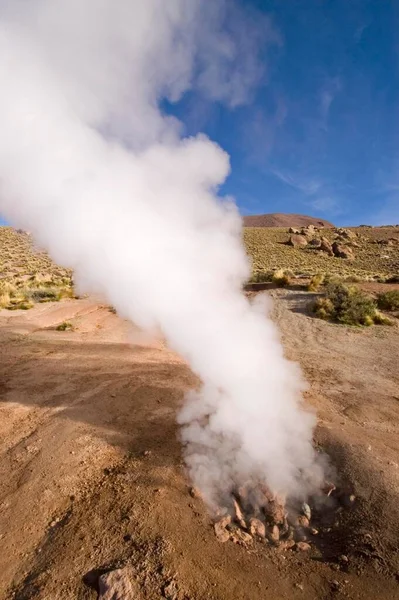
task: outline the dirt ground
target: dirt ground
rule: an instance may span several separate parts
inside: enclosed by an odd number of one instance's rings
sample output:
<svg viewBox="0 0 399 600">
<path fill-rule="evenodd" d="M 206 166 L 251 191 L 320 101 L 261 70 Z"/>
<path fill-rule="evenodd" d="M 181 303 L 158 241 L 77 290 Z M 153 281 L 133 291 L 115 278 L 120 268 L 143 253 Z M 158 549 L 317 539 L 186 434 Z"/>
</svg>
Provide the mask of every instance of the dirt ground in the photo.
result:
<svg viewBox="0 0 399 600">
<path fill-rule="evenodd" d="M 38 306 L 29 311 L 0 311 L 0 599 L 96 600 L 98 575 L 111 568 L 129 566 L 137 584 L 137 600 L 176 599 L 183 600 L 348 599 L 399 598 L 399 327 L 377 327 L 359 330 L 330 324 L 309 317 L 305 308 L 311 294 L 298 291 L 271 291 L 276 300 L 274 312 L 288 357 L 300 361 L 310 385 L 306 398 L 319 417 L 314 443 L 329 454 L 336 469 L 336 484 L 356 497 L 352 506 L 337 513 L 335 522 L 310 553 L 284 551 L 256 542 L 249 548 L 216 540 L 211 519 L 200 498 L 190 496 L 175 417 L 185 392 L 197 383 L 189 368 L 159 340 L 151 340 L 92 298 Z M 56 331 L 55 327 L 64 320 L 73 323 L 73 331 Z"/>
</svg>

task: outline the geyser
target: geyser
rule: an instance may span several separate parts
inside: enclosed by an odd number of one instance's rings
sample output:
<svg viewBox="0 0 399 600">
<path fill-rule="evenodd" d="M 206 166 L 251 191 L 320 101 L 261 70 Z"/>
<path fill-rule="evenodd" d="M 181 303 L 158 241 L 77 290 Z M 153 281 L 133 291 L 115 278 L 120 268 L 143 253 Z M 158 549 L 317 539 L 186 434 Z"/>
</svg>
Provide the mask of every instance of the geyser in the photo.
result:
<svg viewBox="0 0 399 600">
<path fill-rule="evenodd" d="M 321 474 L 312 445 L 313 416 L 300 407 L 305 384 L 298 366 L 285 359 L 279 335 L 270 317 L 271 299 L 250 303 L 241 290 L 250 270 L 241 240 L 241 220 L 233 201 L 218 197 L 217 190 L 230 172 L 227 153 L 203 135 L 185 139 L 181 123 L 161 111 L 161 101 L 177 102 L 189 89 L 235 106 L 247 101 L 261 74 L 257 44 L 262 37 L 270 44 L 278 43 L 278 36 L 268 20 L 257 20 L 255 33 L 246 31 L 255 22 L 227 9 L 227 3 L 199 0 L 33 0 L 0 1 L 0 212 L 12 222 L 29 230 L 57 261 L 73 268 L 80 287 L 103 293 L 119 312 L 145 329 L 160 328 L 170 346 L 186 358 L 203 383 L 201 389 L 190 394 L 179 416 L 190 475 L 211 506 L 217 505 L 233 486 L 249 480 L 266 482 L 270 489 L 298 496 L 319 483 Z"/>
</svg>

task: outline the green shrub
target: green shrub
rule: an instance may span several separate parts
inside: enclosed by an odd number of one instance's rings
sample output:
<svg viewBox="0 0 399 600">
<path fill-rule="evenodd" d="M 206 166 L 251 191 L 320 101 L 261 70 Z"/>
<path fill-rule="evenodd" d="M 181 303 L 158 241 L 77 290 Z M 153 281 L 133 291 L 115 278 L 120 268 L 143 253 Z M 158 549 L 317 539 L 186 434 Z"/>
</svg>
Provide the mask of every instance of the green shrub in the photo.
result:
<svg viewBox="0 0 399 600">
<path fill-rule="evenodd" d="M 319 290 L 320 286 L 324 283 L 325 275 L 321 273 L 320 273 L 313 275 L 309 284 L 306 289 L 311 292 L 315 292 Z"/>
<path fill-rule="evenodd" d="M 377 302 L 378 308 L 382 310 L 393 311 L 399 310 L 399 290 L 391 290 L 384 293 L 379 294 L 377 298 Z"/>
<path fill-rule="evenodd" d="M 279 269 L 273 273 L 272 278 L 273 283 L 279 287 L 285 287 L 289 285 L 291 281 L 290 277 L 288 273 L 282 269 Z"/>
<path fill-rule="evenodd" d="M 273 273 L 271 272 L 261 271 L 257 271 L 252 274 L 251 280 L 250 278 L 250 283 L 260 283 L 271 282 L 273 279 Z"/>
<path fill-rule="evenodd" d="M 65 321 L 64 321 L 56 327 L 56 330 L 59 331 L 70 331 L 74 329 L 72 323 Z"/>
<path fill-rule="evenodd" d="M 312 307 L 313 313 L 318 317 L 324 320 L 328 320 L 333 319 L 335 315 L 334 310 L 334 306 L 331 300 L 325 297 L 321 297 L 316 299 Z"/>
<path fill-rule="evenodd" d="M 347 325 L 364 326 L 370 326 L 374 324 L 378 324 L 385 325 L 392 324 L 390 320 L 378 311 L 376 303 L 372 297 L 365 293 L 355 286 L 347 286 L 341 283 L 330 283 L 326 289 L 326 297 L 318 298 L 312 306 L 313 313 L 320 318 L 333 320 L 339 323 Z"/>
</svg>

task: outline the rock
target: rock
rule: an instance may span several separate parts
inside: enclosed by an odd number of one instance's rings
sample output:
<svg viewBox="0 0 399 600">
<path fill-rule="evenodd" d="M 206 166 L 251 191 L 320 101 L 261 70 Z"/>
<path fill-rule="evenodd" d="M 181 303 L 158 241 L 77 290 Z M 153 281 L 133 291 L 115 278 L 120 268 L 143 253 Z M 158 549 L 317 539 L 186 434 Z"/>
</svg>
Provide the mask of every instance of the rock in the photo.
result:
<svg viewBox="0 0 399 600">
<path fill-rule="evenodd" d="M 201 498 L 201 496 L 200 492 L 197 488 L 193 487 L 190 488 L 190 493 L 191 497 L 196 498 Z"/>
<path fill-rule="evenodd" d="M 277 525 L 274 525 L 269 533 L 269 536 L 270 540 L 276 543 L 279 542 L 280 537 L 280 533 L 279 529 Z"/>
<path fill-rule="evenodd" d="M 263 522 L 256 518 L 252 518 L 250 521 L 249 526 L 249 530 L 251 535 L 255 537 L 257 536 L 261 538 L 265 538 L 266 536 L 266 530 L 265 526 Z"/>
<path fill-rule="evenodd" d="M 230 525 L 231 521 L 231 517 L 232 516 L 228 515 L 217 521 L 214 525 L 214 529 L 216 536 L 218 540 L 219 541 L 223 543 L 229 540 L 230 536 L 230 532 L 226 529 L 228 525 Z"/>
<path fill-rule="evenodd" d="M 337 580 L 333 580 L 332 582 L 331 580 L 331 588 L 333 591 L 337 591 L 339 590 L 341 586 L 339 582 Z"/>
<path fill-rule="evenodd" d="M 170 581 L 170 582 L 166 584 L 162 591 L 163 593 L 163 597 L 167 598 L 169 600 L 177 600 L 178 598 L 178 590 L 177 583 L 173 580 Z"/>
<path fill-rule="evenodd" d="M 233 502 L 235 517 L 235 519 L 240 526 L 244 529 L 248 528 L 247 527 L 245 519 L 241 508 L 236 499 L 235 498 Z"/>
<path fill-rule="evenodd" d="M 334 255 L 331 243 L 330 242 L 326 237 L 321 237 L 320 241 L 320 245 L 319 249 L 324 252 L 328 254 L 329 256 L 333 256 Z"/>
<path fill-rule="evenodd" d="M 301 235 L 308 236 L 312 236 L 315 234 L 316 230 L 315 226 L 311 224 L 307 226 L 302 228 L 301 231 Z"/>
<path fill-rule="evenodd" d="M 300 230 L 292 227 L 290 227 L 288 231 L 290 234 L 294 234 L 298 235 L 300 234 Z"/>
<path fill-rule="evenodd" d="M 288 244 L 294 247 L 303 247 L 307 246 L 308 242 L 308 241 L 304 235 L 295 235 L 295 234 L 290 236 Z"/>
<path fill-rule="evenodd" d="M 99 593 L 98 600 L 140 600 L 142 596 L 138 587 L 133 578 L 133 574 L 130 569 L 126 568 L 109 572 L 99 577 Z"/>
<path fill-rule="evenodd" d="M 347 556 L 345 555 L 340 555 L 339 558 L 339 562 L 344 564 L 348 564 L 349 562 L 349 560 Z"/>
<path fill-rule="evenodd" d="M 296 549 L 299 551 L 304 552 L 309 551 L 311 548 L 310 544 L 309 544 L 305 542 L 298 542 L 296 545 Z"/>
<path fill-rule="evenodd" d="M 293 540 L 285 540 L 280 542 L 279 549 L 280 550 L 284 551 L 287 550 L 294 548 L 296 546 L 296 542 Z"/>
<path fill-rule="evenodd" d="M 315 528 L 311 528 L 310 531 L 311 535 L 315 535 L 314 536 L 319 534 L 319 531 Z"/>
<path fill-rule="evenodd" d="M 303 503 L 301 507 L 301 511 L 304 516 L 310 521 L 311 519 L 311 511 L 310 507 L 307 503 Z"/>
<path fill-rule="evenodd" d="M 342 228 L 337 228 L 335 231 L 336 234 L 341 237 L 347 239 L 353 239 L 357 238 L 357 234 L 348 229 Z"/>
<path fill-rule="evenodd" d="M 301 515 L 297 518 L 296 525 L 299 527 L 304 528 L 308 528 L 309 526 L 309 520 L 305 515 Z"/>
<path fill-rule="evenodd" d="M 280 525 L 284 524 L 286 517 L 284 505 L 280 503 L 275 499 L 269 501 L 267 505 L 263 508 L 267 519 L 271 524 L 275 524 Z"/>
<path fill-rule="evenodd" d="M 350 260 L 354 258 L 353 252 L 351 248 L 348 246 L 346 246 L 335 241 L 332 245 L 332 250 L 335 256 L 341 258 Z"/>
<path fill-rule="evenodd" d="M 232 541 L 238 544 L 243 545 L 249 545 L 253 543 L 253 539 L 251 535 L 250 534 L 245 532 L 240 529 L 234 529 L 230 534 Z"/>
<path fill-rule="evenodd" d="M 308 243 L 309 246 L 313 248 L 320 248 L 321 246 L 321 240 L 318 238 L 312 238 Z"/>
</svg>

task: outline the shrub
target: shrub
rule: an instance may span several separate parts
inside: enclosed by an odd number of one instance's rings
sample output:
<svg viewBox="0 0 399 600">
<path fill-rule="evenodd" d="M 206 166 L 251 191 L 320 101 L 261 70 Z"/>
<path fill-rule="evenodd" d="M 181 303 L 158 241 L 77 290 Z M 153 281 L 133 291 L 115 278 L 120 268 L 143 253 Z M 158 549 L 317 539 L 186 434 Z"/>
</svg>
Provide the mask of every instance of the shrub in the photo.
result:
<svg viewBox="0 0 399 600">
<path fill-rule="evenodd" d="M 289 285 L 291 280 L 289 274 L 285 271 L 283 269 L 279 269 L 273 273 L 272 278 L 273 283 L 274 283 L 279 287 L 285 287 Z"/>
<path fill-rule="evenodd" d="M 60 300 L 60 291 L 53 288 L 40 288 L 36 289 L 32 289 L 27 291 L 27 296 L 36 302 L 43 302 L 56 301 Z"/>
<path fill-rule="evenodd" d="M 376 310 L 374 316 L 374 322 L 375 324 L 392 326 L 394 324 L 392 320 L 378 310 Z"/>
<path fill-rule="evenodd" d="M 250 278 L 250 283 L 260 283 L 271 282 L 273 279 L 273 272 L 257 271 L 252 274 L 251 280 Z"/>
<path fill-rule="evenodd" d="M 334 320 L 345 325 L 370 326 L 374 324 L 380 324 L 385 325 L 392 324 L 390 320 L 379 312 L 377 309 L 376 303 L 372 297 L 365 293 L 355 286 L 347 286 L 340 283 L 331 283 L 327 286 L 326 293 L 326 297 L 317 299 L 312 308 L 314 314 L 320 318 Z"/>
<path fill-rule="evenodd" d="M 325 276 L 324 274 L 319 273 L 314 275 L 313 276 L 307 288 L 309 292 L 314 292 L 318 291 L 320 287 L 324 282 Z"/>
<path fill-rule="evenodd" d="M 333 319 L 335 314 L 334 311 L 334 306 L 331 300 L 325 297 L 317 298 L 312 307 L 314 314 L 318 317 L 324 320 L 328 320 Z"/>
<path fill-rule="evenodd" d="M 386 283 L 399 283 L 399 275 L 395 275 L 390 277 L 385 280 Z"/>
<path fill-rule="evenodd" d="M 399 290 L 391 290 L 384 293 L 379 294 L 377 298 L 377 303 L 378 307 L 382 310 L 393 311 L 399 310 Z"/>
<path fill-rule="evenodd" d="M 69 331 L 73 330 L 73 326 L 72 323 L 65 321 L 64 321 L 56 327 L 56 330 L 59 331 Z"/>
</svg>

